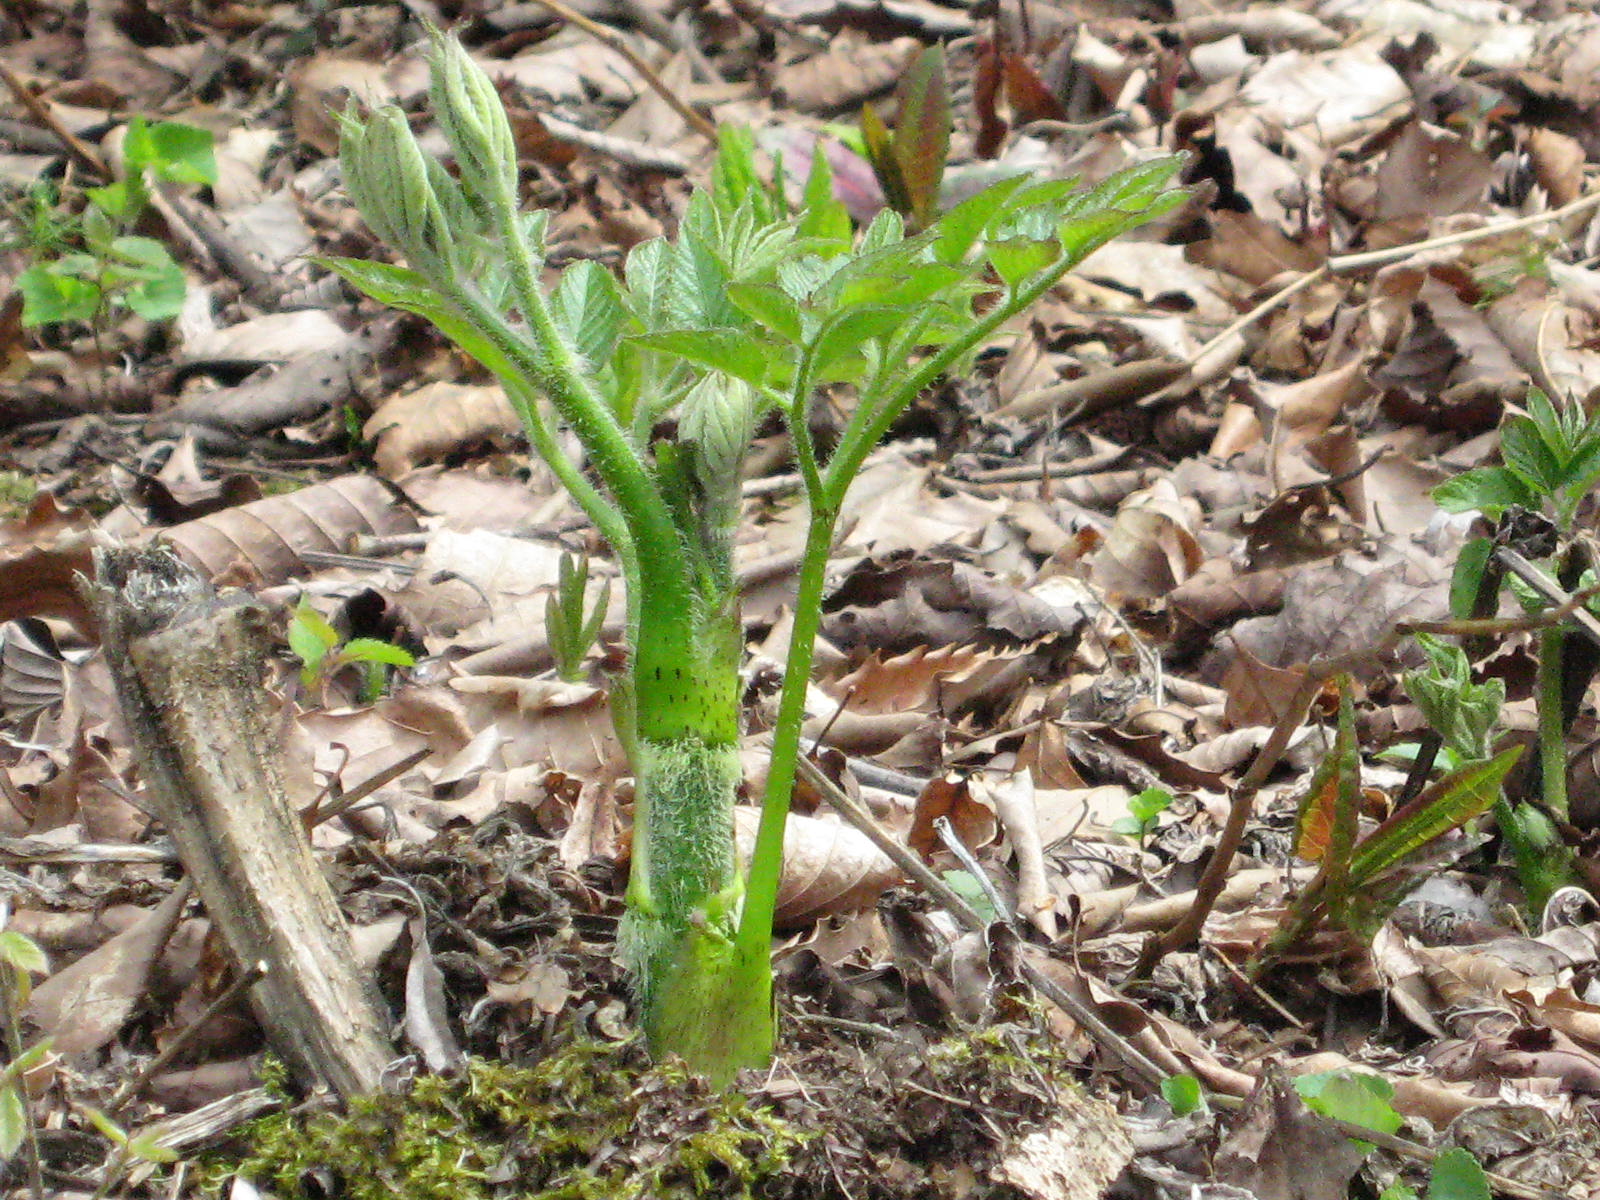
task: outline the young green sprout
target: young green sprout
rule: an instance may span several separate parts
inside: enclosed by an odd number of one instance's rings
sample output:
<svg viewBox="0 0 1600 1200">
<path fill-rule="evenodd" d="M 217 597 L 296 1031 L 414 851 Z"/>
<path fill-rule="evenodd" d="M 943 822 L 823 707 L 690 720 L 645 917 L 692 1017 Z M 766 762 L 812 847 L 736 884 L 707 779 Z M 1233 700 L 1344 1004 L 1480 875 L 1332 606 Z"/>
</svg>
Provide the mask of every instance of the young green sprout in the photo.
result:
<svg viewBox="0 0 1600 1200">
<path fill-rule="evenodd" d="M 551 291 L 541 287 L 543 214 L 520 214 L 513 136 L 494 87 L 455 39 L 435 34 L 431 54 L 434 114 L 452 149 L 459 177 L 422 151 L 398 110 L 344 116 L 341 152 L 348 188 L 371 228 L 406 259 L 406 266 L 334 259 L 329 265 L 375 299 L 424 316 L 497 376 L 524 420 L 532 444 L 615 551 L 625 584 L 627 668 L 612 686 L 613 715 L 635 777 L 633 857 L 620 948 L 631 971 L 651 1052 L 679 1054 L 719 1083 L 770 1058 L 774 1041 L 770 940 L 805 692 L 835 526 L 846 491 L 868 454 L 915 397 L 970 357 L 1095 248 L 1182 202 L 1169 183 L 1180 163 L 1164 158 L 1132 168 L 1091 189 L 1012 178 L 961 204 L 913 236 L 892 211 L 855 234 L 819 150 L 798 211 L 761 177 L 750 135 L 725 127 L 709 185 L 692 194 L 676 236 L 633 247 L 618 278 L 593 261 L 569 265 Z M 735 858 L 732 810 L 742 786 L 739 672 L 745 645 L 731 551 L 740 516 L 742 465 L 759 420 L 774 411 L 787 427 L 809 506 L 809 521 L 760 831 L 747 870 Z M 810 415 L 825 393 L 851 396 L 851 412 L 831 455 L 812 445 Z M 583 463 L 562 452 L 557 427 L 576 437 Z M 675 414 L 676 436 L 658 433 Z"/>
</svg>

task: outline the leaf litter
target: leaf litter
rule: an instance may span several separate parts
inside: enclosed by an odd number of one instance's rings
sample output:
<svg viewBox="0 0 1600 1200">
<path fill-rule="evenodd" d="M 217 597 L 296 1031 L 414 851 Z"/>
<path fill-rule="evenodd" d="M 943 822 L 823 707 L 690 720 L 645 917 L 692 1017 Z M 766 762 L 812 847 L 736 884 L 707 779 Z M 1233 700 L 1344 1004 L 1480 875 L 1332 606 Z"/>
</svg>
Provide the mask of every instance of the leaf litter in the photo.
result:
<svg viewBox="0 0 1600 1200">
<path fill-rule="evenodd" d="M 1430 489 L 1499 458 L 1502 423 L 1527 405 L 1529 386 L 1591 409 L 1600 386 L 1594 197 L 1600 19 L 1581 4 L 1012 5 L 715 3 L 678 15 L 644 1 L 598 16 L 632 58 L 540 5 L 446 7 L 513 111 L 529 201 L 552 209 L 552 265 L 587 257 L 607 266 L 675 221 L 709 146 L 653 82 L 704 118 L 747 125 L 793 178 L 822 144 L 853 216 L 870 219 L 886 190 L 844 135 L 866 99 L 886 121 L 915 49 L 945 38 L 954 138 L 945 172 L 886 142 L 912 206 L 960 197 L 1005 171 L 1096 178 L 1159 147 L 1187 152 L 1191 203 L 1143 240 L 1109 245 L 980 356 L 973 373 L 930 390 L 849 495 L 806 728 L 826 773 L 870 828 L 853 828 L 815 787 L 797 797 L 777 954 L 785 1040 L 775 1070 L 746 1088 L 802 1138 L 723 1111 L 733 1141 L 703 1140 L 720 1102 L 669 1071 L 641 1072 L 611 947 L 628 867 L 631 784 L 610 721 L 605 679 L 622 614 L 609 613 L 582 680 L 559 681 L 542 614 L 564 551 L 609 572 L 604 547 L 525 448 L 506 400 L 420 324 L 358 304 L 303 255 L 371 250 L 338 182 L 332 112 L 349 94 L 421 108 L 420 27 L 404 6 L 130 7 L 99 1 L 6 10 L 0 168 L 8 215 L 0 279 L 30 265 L 29 189 L 103 183 L 124 113 L 200 125 L 214 132 L 222 173 L 209 192 L 159 191 L 152 220 L 184 266 L 189 298 L 177 319 L 22 329 L 8 304 L 0 430 L 0 818 L 10 925 L 48 953 L 20 1034 L 57 1040 L 26 1086 L 50 1194 L 198 1195 L 244 1156 L 243 1121 L 275 1103 L 259 1030 L 205 914 L 184 903 L 177 857 L 150 819 L 76 575 L 104 540 L 162 541 L 207 577 L 289 612 L 306 600 L 339 634 L 409 645 L 422 657 L 382 701 L 362 704 L 355 671 L 306 687 L 285 646 L 273 673 L 294 800 L 319 815 L 313 838 L 405 1044 L 448 1082 L 462 1060 L 538 1067 L 557 1082 L 588 1052 L 619 1072 L 603 1140 L 540 1150 L 480 1110 L 423 1133 L 483 1157 L 467 1195 L 533 1195 L 578 1179 L 698 1195 L 914 1196 L 1331 1196 L 1425 1177 L 1435 1153 L 1464 1147 L 1508 1195 L 1600 1195 L 1593 1097 L 1600 1093 L 1596 904 L 1578 888 L 1527 911 L 1493 818 L 1476 816 L 1411 846 L 1406 896 L 1363 935 L 1325 919 L 1259 963 L 1316 879 L 1341 793 L 1348 836 L 1367 836 L 1404 804 L 1425 720 L 1401 680 L 1422 658 L 1397 623 L 1441 621 L 1473 515 L 1442 511 Z M 747 591 L 749 788 L 757 794 L 801 526 L 782 438 L 765 430 L 749 461 L 739 569 Z M 1593 688 L 1574 666 L 1566 843 L 1589 881 L 1599 814 Z M 1503 736 L 1533 736 L 1537 633 L 1513 628 L 1473 652 L 1475 678 L 1504 680 Z M 96 1131 L 91 1107 L 176 1149 L 177 1167 L 125 1161 Z M 1181 1117 L 1161 1098 L 1163 1078 L 1196 1077 L 1214 1103 Z M 1133 798 L 1156 788 L 1172 797 L 1137 835 L 1118 831 Z M 1297 839 L 1296 808 L 1314 792 L 1323 842 Z M 229 1186 L 319 1195 L 290 1173 Z M 1359 759 L 1358 788 L 1320 775 L 1339 754 Z M 977 906 L 989 929 L 961 935 L 951 904 Z M 1537 796 L 1536 771 L 1507 777 L 1513 800 Z M 868 835 L 913 849 L 911 873 Z M 1330 1116 L 1372 1124 L 1360 1147 Z M 1037 999 L 1035 973 L 1068 999 Z"/>
</svg>

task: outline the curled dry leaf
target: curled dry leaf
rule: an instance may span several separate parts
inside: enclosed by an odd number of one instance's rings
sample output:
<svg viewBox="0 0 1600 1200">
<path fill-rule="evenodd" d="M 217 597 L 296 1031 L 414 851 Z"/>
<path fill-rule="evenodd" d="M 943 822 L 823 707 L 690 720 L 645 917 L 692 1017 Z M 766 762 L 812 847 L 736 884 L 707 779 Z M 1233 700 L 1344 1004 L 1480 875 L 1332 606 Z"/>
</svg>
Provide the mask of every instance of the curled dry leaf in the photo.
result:
<svg viewBox="0 0 1600 1200">
<path fill-rule="evenodd" d="M 946 817 L 965 846 L 974 851 L 995 840 L 999 827 L 994 813 L 986 799 L 975 796 L 967 780 L 953 777 L 931 780 L 918 797 L 913 814 L 912 826 L 907 835 L 907 845 L 926 858 L 939 850 L 942 845 L 934 828 L 935 819 Z"/>
<path fill-rule="evenodd" d="M 1162 479 L 1149 489 L 1132 494 L 1120 508 L 1103 544 L 1094 554 L 1091 565 L 1093 581 L 1116 595 L 1136 599 L 1155 599 L 1166 595 L 1199 570 L 1204 556 L 1193 530 L 1199 519 L 1198 505 L 1179 495 L 1170 482 Z"/>
</svg>

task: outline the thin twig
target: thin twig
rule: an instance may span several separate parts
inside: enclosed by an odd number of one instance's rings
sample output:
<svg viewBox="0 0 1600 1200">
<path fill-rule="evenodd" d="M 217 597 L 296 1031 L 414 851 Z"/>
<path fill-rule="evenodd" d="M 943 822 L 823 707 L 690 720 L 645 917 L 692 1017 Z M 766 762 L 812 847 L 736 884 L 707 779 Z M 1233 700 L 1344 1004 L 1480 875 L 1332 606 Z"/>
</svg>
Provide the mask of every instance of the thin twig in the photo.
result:
<svg viewBox="0 0 1600 1200">
<path fill-rule="evenodd" d="M 957 834 L 952 823 L 946 815 L 934 819 L 933 828 L 948 851 L 954 855 L 976 882 L 995 911 L 1009 923 L 1015 923 L 1015 914 L 1005 902 L 985 871 Z"/>
<path fill-rule="evenodd" d="M 1378 250 L 1331 257 L 1318 267 L 1294 280 L 1244 314 L 1211 339 L 1191 357 L 1190 362 L 1199 361 L 1225 341 L 1241 332 L 1297 294 L 1323 278 L 1401 261 L 1415 254 L 1469 243 L 1563 219 L 1600 206 L 1600 192 L 1595 192 L 1548 212 L 1482 227 Z"/>
<path fill-rule="evenodd" d="M 559 0 L 537 0 L 537 2 L 559 17 L 578 27 L 624 58 L 665 102 L 696 131 L 714 144 L 718 141 L 716 126 L 693 109 L 670 89 L 656 71 L 614 31 L 567 6 Z"/>
<path fill-rule="evenodd" d="M 802 755 L 797 759 L 796 773 L 820 793 L 842 818 L 869 839 L 904 872 L 938 902 L 968 931 L 982 932 L 988 923 L 957 893 L 923 863 L 913 852 L 884 832 L 874 819 L 850 798 L 808 758 Z M 1095 1012 L 1024 958 L 1018 961 L 1019 973 L 1028 984 L 1064 1011 L 1095 1040 L 1099 1046 L 1121 1062 L 1147 1087 L 1155 1091 L 1168 1073 L 1124 1037 L 1109 1027 Z"/>
<path fill-rule="evenodd" d="M 1558 606 L 1556 611 L 1573 621 L 1590 640 L 1600 646 L 1600 621 L 1583 606 L 1583 596 L 1572 596 L 1542 570 L 1518 552 L 1508 547 L 1496 547 L 1495 556 L 1508 570 L 1549 603 Z"/>
<path fill-rule="evenodd" d="M 267 973 L 267 965 L 263 960 L 240 972 L 227 988 L 214 998 L 198 1016 L 161 1048 L 159 1053 L 147 1063 L 132 1077 L 123 1083 L 107 1104 L 105 1110 L 108 1116 L 114 1116 L 145 1088 L 148 1082 L 190 1044 L 212 1019 L 234 1003 Z"/>
<path fill-rule="evenodd" d="M 0 62 L 0 78 L 22 106 L 61 143 L 71 157 L 100 180 L 111 181 L 113 173 L 94 149 L 67 129 L 55 115 L 49 102 L 34 94 L 23 79 L 4 62 Z"/>
</svg>

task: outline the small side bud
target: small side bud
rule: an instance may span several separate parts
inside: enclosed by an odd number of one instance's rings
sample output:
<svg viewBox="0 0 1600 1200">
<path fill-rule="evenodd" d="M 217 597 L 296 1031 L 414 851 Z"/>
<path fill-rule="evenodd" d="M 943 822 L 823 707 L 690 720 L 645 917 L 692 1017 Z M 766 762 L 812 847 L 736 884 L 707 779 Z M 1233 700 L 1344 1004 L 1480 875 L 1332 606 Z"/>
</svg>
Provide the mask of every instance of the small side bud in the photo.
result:
<svg viewBox="0 0 1600 1200">
<path fill-rule="evenodd" d="M 742 468 L 754 433 L 757 405 L 753 389 L 741 380 L 708 375 L 692 387 L 682 402 L 679 421 L 680 438 L 693 444 L 695 475 L 707 497 L 720 505 L 732 504 L 732 517 L 736 520 Z"/>
<path fill-rule="evenodd" d="M 514 207 L 517 190 L 516 146 L 513 132 L 501 100 L 491 79 L 472 59 L 457 39 L 434 30 L 432 36 L 430 95 L 435 117 L 455 152 L 462 178 L 469 191 L 478 193 L 491 203 L 505 201 Z"/>
</svg>

